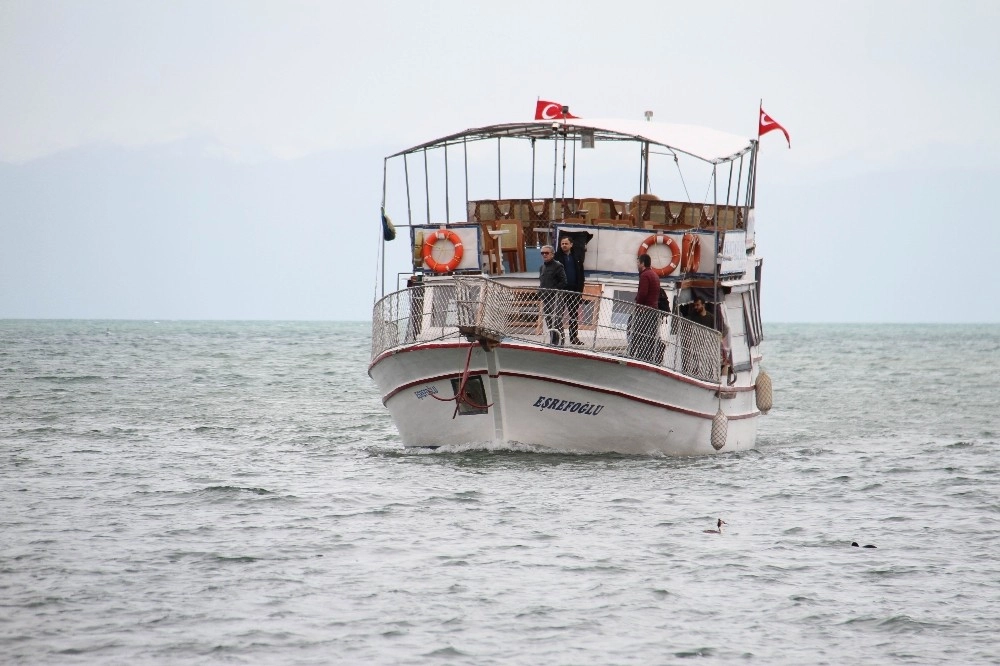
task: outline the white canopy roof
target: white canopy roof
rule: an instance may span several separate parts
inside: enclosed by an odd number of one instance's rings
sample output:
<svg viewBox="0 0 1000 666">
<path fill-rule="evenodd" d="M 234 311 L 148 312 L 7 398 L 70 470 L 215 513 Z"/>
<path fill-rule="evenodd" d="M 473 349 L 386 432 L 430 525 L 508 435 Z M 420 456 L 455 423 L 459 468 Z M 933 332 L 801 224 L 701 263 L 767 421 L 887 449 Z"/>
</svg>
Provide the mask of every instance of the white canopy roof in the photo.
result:
<svg viewBox="0 0 1000 666">
<path fill-rule="evenodd" d="M 726 162 L 739 157 L 751 149 L 755 140 L 698 126 L 660 123 L 638 120 L 606 119 L 578 119 L 544 120 L 473 128 L 419 145 L 397 153 L 392 157 L 428 148 L 438 147 L 466 140 L 477 140 L 500 137 L 527 138 L 551 138 L 556 133 L 576 137 L 593 132 L 596 141 L 609 140 L 647 142 L 712 163 Z"/>
</svg>

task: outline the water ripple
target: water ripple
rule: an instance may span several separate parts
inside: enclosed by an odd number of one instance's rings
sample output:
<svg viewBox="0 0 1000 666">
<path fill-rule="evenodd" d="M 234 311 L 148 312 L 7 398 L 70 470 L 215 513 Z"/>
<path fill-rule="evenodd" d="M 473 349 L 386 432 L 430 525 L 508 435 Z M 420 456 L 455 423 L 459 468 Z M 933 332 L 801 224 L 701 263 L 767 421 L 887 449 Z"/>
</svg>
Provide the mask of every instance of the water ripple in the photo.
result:
<svg viewBox="0 0 1000 666">
<path fill-rule="evenodd" d="M 1000 576 L 1000 500 L 997 401 L 981 389 L 999 370 L 1000 327 L 770 326 L 766 361 L 775 384 L 776 406 L 762 424 L 758 449 L 734 455 L 690 459 L 558 454 L 516 444 L 404 451 L 365 369 L 369 344 L 366 324 L 218 322 L 0 322 L 0 647 L 4 663 L 392 663 L 397 664 L 698 663 L 994 663 L 1000 614 L 993 591 Z M 704 533 L 720 516 L 727 522 L 722 535 Z"/>
</svg>

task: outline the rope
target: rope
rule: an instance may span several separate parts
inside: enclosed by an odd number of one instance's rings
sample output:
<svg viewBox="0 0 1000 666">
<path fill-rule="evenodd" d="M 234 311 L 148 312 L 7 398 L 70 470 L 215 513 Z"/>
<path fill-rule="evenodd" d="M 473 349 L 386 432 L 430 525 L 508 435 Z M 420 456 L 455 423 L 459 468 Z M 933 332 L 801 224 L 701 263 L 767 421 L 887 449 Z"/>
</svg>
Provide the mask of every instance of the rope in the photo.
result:
<svg viewBox="0 0 1000 666">
<path fill-rule="evenodd" d="M 468 352 L 458 391 L 455 396 L 448 398 L 444 398 L 440 397 L 435 394 L 429 394 L 435 399 L 441 401 L 455 401 L 456 405 L 453 413 L 452 420 L 457 416 L 461 404 L 465 404 L 475 409 L 489 409 L 495 403 L 489 403 L 485 405 L 478 404 L 469 397 L 466 392 L 466 387 L 468 380 L 472 353 L 474 344 L 470 343 Z"/>
<path fill-rule="evenodd" d="M 675 164 L 677 168 L 679 177 L 683 187 L 687 201 L 691 202 L 691 198 L 687 188 L 679 162 L 678 156 L 675 153 L 673 156 Z"/>
</svg>

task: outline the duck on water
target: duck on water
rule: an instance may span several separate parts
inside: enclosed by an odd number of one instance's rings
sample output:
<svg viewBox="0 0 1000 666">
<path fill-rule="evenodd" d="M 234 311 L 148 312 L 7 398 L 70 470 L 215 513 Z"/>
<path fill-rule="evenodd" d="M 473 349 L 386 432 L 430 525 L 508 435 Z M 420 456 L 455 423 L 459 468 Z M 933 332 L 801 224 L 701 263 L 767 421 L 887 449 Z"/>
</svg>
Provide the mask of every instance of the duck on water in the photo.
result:
<svg viewBox="0 0 1000 666">
<path fill-rule="evenodd" d="M 722 534 L 722 525 L 728 524 L 720 518 L 717 521 L 717 529 L 711 529 L 703 530 L 704 533 L 717 534 Z"/>
</svg>

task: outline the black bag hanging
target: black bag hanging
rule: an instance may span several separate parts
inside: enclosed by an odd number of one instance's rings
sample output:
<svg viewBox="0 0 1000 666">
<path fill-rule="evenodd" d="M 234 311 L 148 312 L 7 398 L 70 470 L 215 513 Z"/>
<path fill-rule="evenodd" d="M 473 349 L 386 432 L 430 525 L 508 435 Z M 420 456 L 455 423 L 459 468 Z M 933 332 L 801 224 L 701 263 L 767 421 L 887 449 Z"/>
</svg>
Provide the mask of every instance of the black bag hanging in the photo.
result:
<svg viewBox="0 0 1000 666">
<path fill-rule="evenodd" d="M 658 303 L 657 306 L 659 310 L 666 312 L 670 312 L 669 298 L 662 286 L 659 291 Z"/>
</svg>

